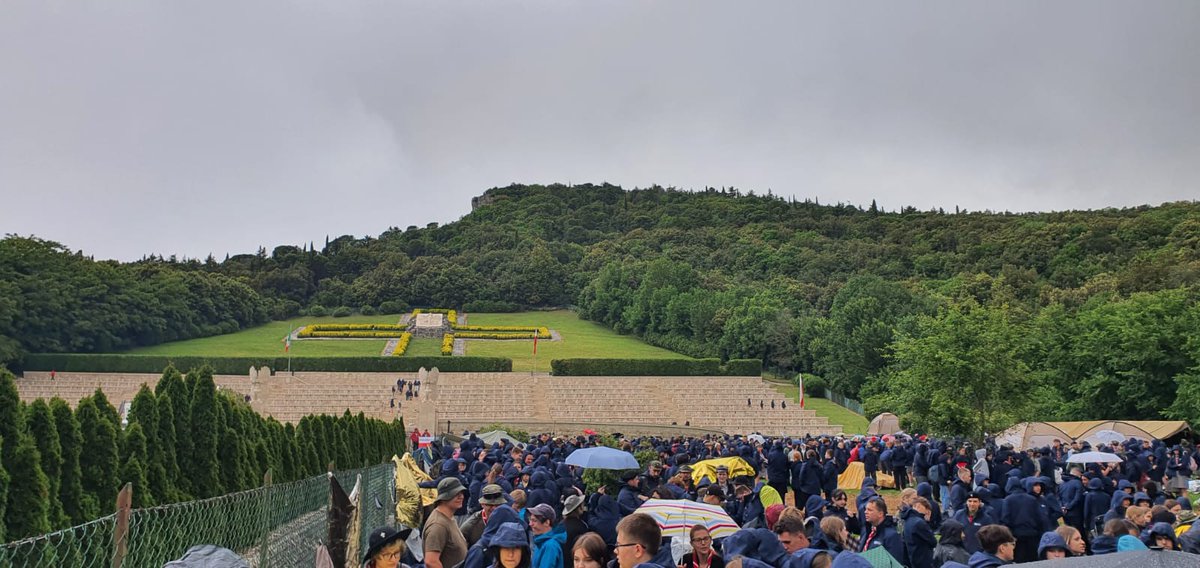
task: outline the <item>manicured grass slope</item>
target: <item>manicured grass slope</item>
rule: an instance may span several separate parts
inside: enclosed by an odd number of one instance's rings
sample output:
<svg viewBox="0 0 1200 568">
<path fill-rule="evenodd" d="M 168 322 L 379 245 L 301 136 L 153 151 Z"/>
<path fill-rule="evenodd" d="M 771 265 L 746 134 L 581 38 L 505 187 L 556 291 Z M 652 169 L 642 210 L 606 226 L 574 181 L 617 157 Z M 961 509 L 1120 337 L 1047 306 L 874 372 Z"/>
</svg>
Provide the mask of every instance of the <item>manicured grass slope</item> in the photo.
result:
<svg viewBox="0 0 1200 568">
<path fill-rule="evenodd" d="M 840 424 L 846 434 L 865 434 L 869 424 L 869 420 L 863 416 L 823 398 L 808 397 L 805 401 L 805 408 L 815 411 L 818 415 L 827 417 L 831 424 Z M 770 381 L 769 384 L 786 397 L 790 404 L 797 399 L 797 386 Z"/>
<path fill-rule="evenodd" d="M 565 310 L 498 314 L 468 313 L 468 325 L 524 326 L 535 325 L 548 327 L 562 336 L 562 341 L 538 341 L 536 369 L 533 364 L 532 340 L 486 341 L 468 340 L 466 350 L 468 356 L 506 357 L 513 359 L 513 371 L 549 371 L 551 359 L 582 358 L 612 358 L 649 359 L 665 358 L 688 359 L 685 355 L 649 345 L 634 337 L 620 335 L 601 325 L 582 320 L 573 312 Z"/>
<path fill-rule="evenodd" d="M 227 356 L 278 357 L 285 356 L 283 338 L 292 330 L 303 325 L 321 323 L 398 323 L 400 315 L 383 315 L 379 316 L 321 317 L 299 317 L 284 321 L 278 321 L 230 334 L 174 342 L 131 350 L 130 354 L 176 356 L 199 356 L 222 357 Z M 379 356 L 387 341 L 383 340 L 293 340 L 290 353 L 295 357 L 318 356 Z"/>
</svg>

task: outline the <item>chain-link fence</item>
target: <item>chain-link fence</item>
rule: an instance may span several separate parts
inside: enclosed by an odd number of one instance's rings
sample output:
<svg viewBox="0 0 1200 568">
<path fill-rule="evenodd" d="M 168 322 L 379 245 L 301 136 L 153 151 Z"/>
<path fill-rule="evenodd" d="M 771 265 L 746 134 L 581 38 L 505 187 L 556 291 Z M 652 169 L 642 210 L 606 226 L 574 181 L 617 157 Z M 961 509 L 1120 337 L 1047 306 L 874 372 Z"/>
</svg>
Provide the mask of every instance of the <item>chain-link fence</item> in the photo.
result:
<svg viewBox="0 0 1200 568">
<path fill-rule="evenodd" d="M 259 568 L 308 566 L 313 564 L 318 545 L 330 543 L 329 512 L 332 486 L 326 474 L 286 484 L 266 485 L 261 488 L 208 499 L 141 509 L 127 510 L 81 525 L 41 536 L 0 546 L 0 566 L 48 568 L 65 566 L 89 568 L 159 568 L 168 561 L 180 558 L 190 547 L 201 544 L 212 544 L 235 551 L 250 564 Z M 350 494 L 360 474 L 363 478 L 354 513 L 362 526 L 360 550 L 364 549 L 369 529 L 390 523 L 395 514 L 394 463 L 389 463 L 362 469 L 335 472 L 334 476 L 346 493 Z"/>
</svg>

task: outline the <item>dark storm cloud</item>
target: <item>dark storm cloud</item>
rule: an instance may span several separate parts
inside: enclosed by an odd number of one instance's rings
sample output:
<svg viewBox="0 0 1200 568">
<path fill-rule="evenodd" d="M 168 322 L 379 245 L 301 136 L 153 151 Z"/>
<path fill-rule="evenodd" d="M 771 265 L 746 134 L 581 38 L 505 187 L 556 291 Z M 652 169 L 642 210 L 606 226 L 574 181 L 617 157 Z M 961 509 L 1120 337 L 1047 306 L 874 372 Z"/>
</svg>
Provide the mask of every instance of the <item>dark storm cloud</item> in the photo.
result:
<svg viewBox="0 0 1200 568">
<path fill-rule="evenodd" d="M 103 257 L 132 259 L 149 252 L 195 256 L 253 251 L 258 246 L 323 240 L 325 234 L 376 234 L 388 227 L 452 221 L 467 211 L 471 195 L 511 182 L 611 182 L 625 185 L 724 186 L 862 204 L 1007 210 L 1094 208 L 1195 198 L 1200 171 L 1200 4 L 1185 2 L 815 4 L 658 2 L 396 3 L 380 1 L 315 3 L 3 3 L 0 14 L 0 231 L 36 234 Z"/>
</svg>

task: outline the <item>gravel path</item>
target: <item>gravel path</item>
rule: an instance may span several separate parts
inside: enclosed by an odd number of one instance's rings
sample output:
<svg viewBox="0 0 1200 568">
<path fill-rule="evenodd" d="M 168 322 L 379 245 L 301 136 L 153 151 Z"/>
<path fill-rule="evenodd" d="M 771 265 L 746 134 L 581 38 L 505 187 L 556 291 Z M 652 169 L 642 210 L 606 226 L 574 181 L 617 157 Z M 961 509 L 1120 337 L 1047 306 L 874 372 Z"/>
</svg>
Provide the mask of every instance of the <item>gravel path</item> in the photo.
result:
<svg viewBox="0 0 1200 568">
<path fill-rule="evenodd" d="M 453 347 L 452 356 L 465 356 L 466 352 L 466 340 L 462 339 L 454 339 Z"/>
<path fill-rule="evenodd" d="M 396 347 L 399 341 L 398 337 L 397 339 L 392 339 L 387 342 L 381 354 L 382 357 L 386 357 L 391 356 L 392 352 Z"/>
</svg>

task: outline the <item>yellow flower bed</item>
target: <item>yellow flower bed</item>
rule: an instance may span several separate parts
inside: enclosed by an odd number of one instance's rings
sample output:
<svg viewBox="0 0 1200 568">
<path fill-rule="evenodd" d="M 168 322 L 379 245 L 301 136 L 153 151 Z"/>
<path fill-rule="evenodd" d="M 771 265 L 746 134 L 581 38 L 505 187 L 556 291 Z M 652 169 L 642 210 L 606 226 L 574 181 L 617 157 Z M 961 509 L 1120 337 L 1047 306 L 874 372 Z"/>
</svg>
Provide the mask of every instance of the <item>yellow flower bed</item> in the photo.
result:
<svg viewBox="0 0 1200 568">
<path fill-rule="evenodd" d="M 392 353 L 392 356 L 402 356 L 406 351 L 411 340 L 412 334 L 406 332 L 401 335 Z"/>
<path fill-rule="evenodd" d="M 443 338 L 441 349 L 441 355 L 446 356 L 451 356 L 453 353 L 453 347 L 455 338 L 455 334 L 445 334 Z"/>
<path fill-rule="evenodd" d="M 534 333 L 503 333 L 481 332 L 458 332 L 454 335 L 461 339 L 494 339 L 498 340 L 519 339 L 534 339 Z"/>
<path fill-rule="evenodd" d="M 302 331 L 299 337 L 304 338 L 352 338 L 375 339 L 388 339 L 400 337 L 406 332 L 401 331 L 314 331 L 306 334 Z"/>
</svg>

